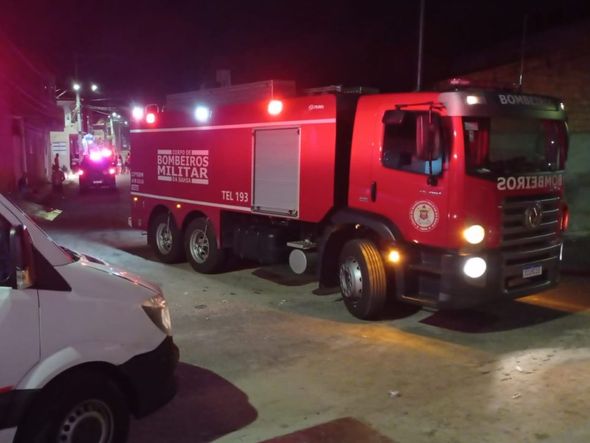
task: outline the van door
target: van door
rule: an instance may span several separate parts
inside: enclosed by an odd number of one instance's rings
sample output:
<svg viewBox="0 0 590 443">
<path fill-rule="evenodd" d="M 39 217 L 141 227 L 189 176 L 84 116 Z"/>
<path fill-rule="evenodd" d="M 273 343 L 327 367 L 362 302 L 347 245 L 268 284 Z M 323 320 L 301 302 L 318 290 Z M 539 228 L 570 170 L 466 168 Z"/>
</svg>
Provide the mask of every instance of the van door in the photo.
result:
<svg viewBox="0 0 590 443">
<path fill-rule="evenodd" d="M 19 290 L 12 287 L 15 280 L 9 271 L 11 259 L 9 248 L 9 236 L 11 225 L 0 213 L 0 355 L 2 359 L 0 366 L 0 396 L 13 390 L 26 373 L 37 363 L 40 357 L 39 316 L 39 303 L 37 290 L 32 288 Z"/>
</svg>

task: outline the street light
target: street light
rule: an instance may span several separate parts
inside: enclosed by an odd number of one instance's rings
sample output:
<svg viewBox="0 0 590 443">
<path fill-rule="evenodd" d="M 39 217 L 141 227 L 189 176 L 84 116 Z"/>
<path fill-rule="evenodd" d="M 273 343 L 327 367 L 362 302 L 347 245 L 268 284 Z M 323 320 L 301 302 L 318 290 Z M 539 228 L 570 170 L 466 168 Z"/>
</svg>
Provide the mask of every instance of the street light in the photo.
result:
<svg viewBox="0 0 590 443">
<path fill-rule="evenodd" d="M 76 97 L 76 109 L 77 125 L 77 129 L 78 133 L 82 133 L 82 117 L 81 100 L 80 93 L 82 89 L 82 85 L 78 82 L 74 82 L 72 85 L 72 89 L 74 90 Z M 92 83 L 90 87 L 91 91 L 96 93 L 100 87 L 96 83 Z"/>
</svg>

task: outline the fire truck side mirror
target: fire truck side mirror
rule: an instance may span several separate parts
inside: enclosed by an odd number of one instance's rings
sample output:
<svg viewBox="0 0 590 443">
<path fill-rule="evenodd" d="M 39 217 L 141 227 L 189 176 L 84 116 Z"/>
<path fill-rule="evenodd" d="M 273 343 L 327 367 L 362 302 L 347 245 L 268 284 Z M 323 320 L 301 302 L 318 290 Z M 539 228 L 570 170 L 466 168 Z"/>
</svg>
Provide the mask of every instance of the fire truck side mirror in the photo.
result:
<svg viewBox="0 0 590 443">
<path fill-rule="evenodd" d="M 385 125 L 398 125 L 402 124 L 405 116 L 406 112 L 401 110 L 386 110 L 383 116 L 382 121 Z"/>
<path fill-rule="evenodd" d="M 439 114 L 434 113 L 425 113 L 416 115 L 416 144 L 417 156 L 421 161 L 435 160 L 440 158 L 442 149 L 441 132 L 441 126 Z"/>
</svg>

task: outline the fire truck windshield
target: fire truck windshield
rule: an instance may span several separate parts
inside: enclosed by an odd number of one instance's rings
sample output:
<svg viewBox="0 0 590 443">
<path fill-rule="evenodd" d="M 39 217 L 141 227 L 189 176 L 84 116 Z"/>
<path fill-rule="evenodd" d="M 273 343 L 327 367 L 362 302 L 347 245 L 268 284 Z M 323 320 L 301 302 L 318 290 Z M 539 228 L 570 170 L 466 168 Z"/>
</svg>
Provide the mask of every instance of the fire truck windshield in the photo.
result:
<svg viewBox="0 0 590 443">
<path fill-rule="evenodd" d="M 502 117 L 480 118 L 465 117 L 463 121 L 463 125 L 465 141 L 466 167 L 468 173 L 472 175 L 495 177 L 499 175 L 558 171 L 564 169 L 567 146 L 566 127 L 564 121 L 526 118 L 512 118 Z"/>
</svg>

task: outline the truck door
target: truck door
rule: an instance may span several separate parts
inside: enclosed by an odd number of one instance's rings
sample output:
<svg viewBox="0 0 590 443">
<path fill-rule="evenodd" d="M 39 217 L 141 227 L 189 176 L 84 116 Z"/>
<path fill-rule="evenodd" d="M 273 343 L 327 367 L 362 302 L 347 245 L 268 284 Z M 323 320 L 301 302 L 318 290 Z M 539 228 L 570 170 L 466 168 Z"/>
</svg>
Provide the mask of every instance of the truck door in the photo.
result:
<svg viewBox="0 0 590 443">
<path fill-rule="evenodd" d="M 424 126 L 433 118 L 426 112 L 398 111 L 397 118 L 383 119 L 377 132 L 381 134 L 380 143 L 376 143 L 372 157 L 371 205 L 374 212 L 385 216 L 397 226 L 406 240 L 415 243 L 425 243 L 432 246 L 442 246 L 446 245 L 448 199 L 446 188 L 448 178 L 445 173 L 448 151 L 445 147 L 444 125 L 443 120 L 436 115 L 439 132 L 436 136 L 442 148 L 440 152 L 425 156 L 419 139 L 424 136 Z"/>
<path fill-rule="evenodd" d="M 9 249 L 9 235 L 11 224 L 0 214 L 0 355 L 2 359 L 0 366 L 0 395 L 10 392 L 30 369 L 37 363 L 40 357 L 39 328 L 39 304 L 37 290 L 32 288 L 20 290 L 13 288 L 13 278 L 9 271 L 9 264 L 11 260 Z"/>
</svg>

